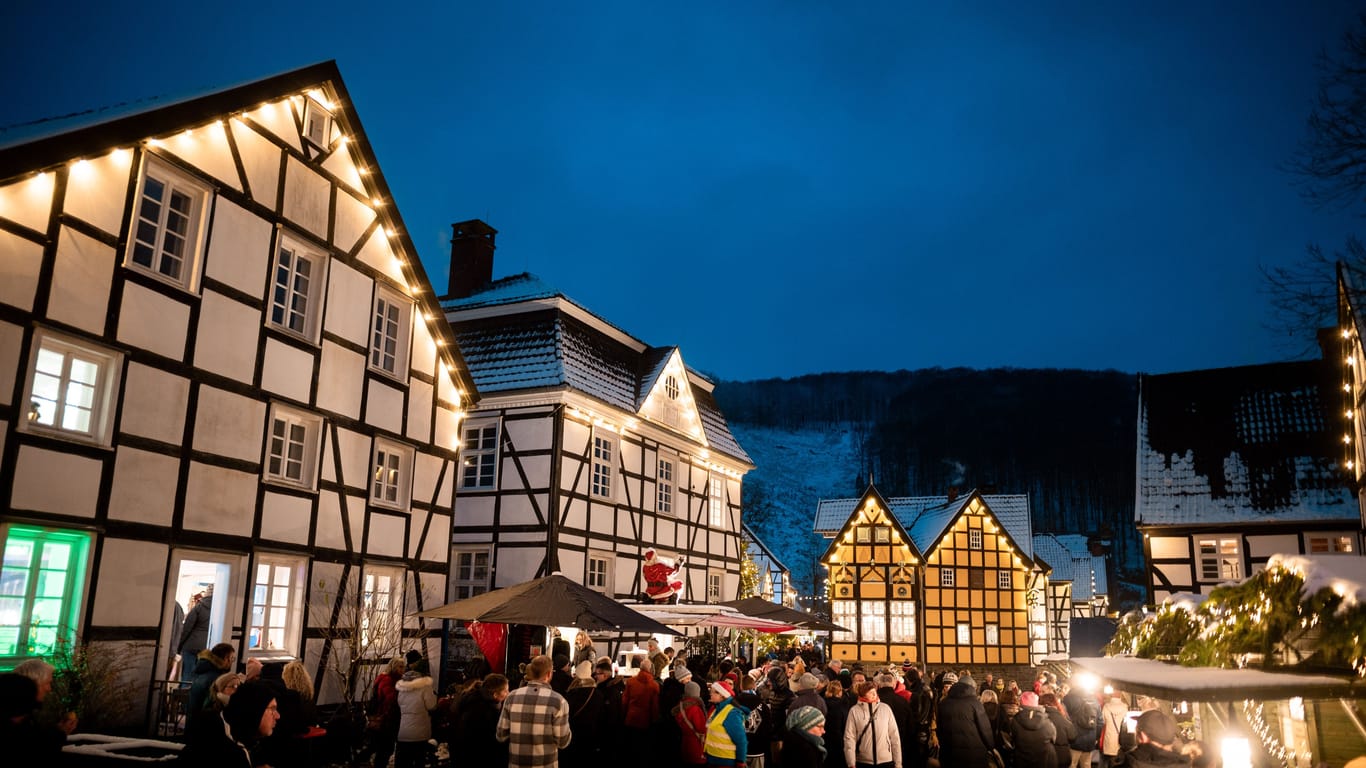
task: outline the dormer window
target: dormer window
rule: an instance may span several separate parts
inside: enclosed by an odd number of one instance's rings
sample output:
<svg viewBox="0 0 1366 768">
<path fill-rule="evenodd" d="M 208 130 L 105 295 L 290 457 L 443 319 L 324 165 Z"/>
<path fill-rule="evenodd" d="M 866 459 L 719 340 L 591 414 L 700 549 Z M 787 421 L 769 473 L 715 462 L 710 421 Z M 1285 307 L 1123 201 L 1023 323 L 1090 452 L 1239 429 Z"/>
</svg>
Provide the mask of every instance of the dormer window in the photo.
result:
<svg viewBox="0 0 1366 768">
<path fill-rule="evenodd" d="M 303 137 L 310 143 L 319 148 L 327 148 L 331 145 L 332 125 L 332 114 L 324 107 L 312 98 L 308 98 L 305 102 L 303 121 Z"/>
</svg>

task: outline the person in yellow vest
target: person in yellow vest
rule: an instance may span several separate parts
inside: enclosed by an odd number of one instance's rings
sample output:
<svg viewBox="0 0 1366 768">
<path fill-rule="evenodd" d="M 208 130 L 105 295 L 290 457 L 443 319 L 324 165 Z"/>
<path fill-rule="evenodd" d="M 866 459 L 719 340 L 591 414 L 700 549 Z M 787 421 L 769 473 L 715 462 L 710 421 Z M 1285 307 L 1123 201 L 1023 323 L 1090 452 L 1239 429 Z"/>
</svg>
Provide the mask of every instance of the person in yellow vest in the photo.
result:
<svg viewBox="0 0 1366 768">
<path fill-rule="evenodd" d="M 704 749 L 706 766 L 746 766 L 747 738 L 744 725 L 750 710 L 734 701 L 734 689 L 728 681 L 722 680 L 710 685 L 709 696 L 712 708 L 708 718 Z"/>
</svg>

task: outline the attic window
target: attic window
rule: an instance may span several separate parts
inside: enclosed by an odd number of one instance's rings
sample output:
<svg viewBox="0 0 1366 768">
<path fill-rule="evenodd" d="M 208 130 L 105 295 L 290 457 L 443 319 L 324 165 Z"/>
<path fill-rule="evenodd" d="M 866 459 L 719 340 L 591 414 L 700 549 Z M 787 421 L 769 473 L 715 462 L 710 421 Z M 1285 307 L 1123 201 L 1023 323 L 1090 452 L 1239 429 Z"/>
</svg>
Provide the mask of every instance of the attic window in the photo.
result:
<svg viewBox="0 0 1366 768">
<path fill-rule="evenodd" d="M 665 381 L 665 393 L 670 400 L 678 400 L 681 390 L 678 380 L 675 376 L 669 375 Z"/>
<path fill-rule="evenodd" d="M 303 122 L 303 137 L 314 146 L 321 148 L 327 148 L 331 143 L 332 115 L 328 110 L 312 98 L 307 98 L 305 104 Z"/>
<path fill-rule="evenodd" d="M 875 543 L 890 543 L 890 528 L 887 526 L 875 526 L 874 531 Z"/>
<path fill-rule="evenodd" d="M 869 527 L 864 526 L 856 529 L 856 543 L 869 543 L 871 540 L 871 531 Z"/>
<path fill-rule="evenodd" d="M 973 549 L 981 549 L 983 546 L 983 533 L 981 529 L 969 529 L 969 547 Z"/>
</svg>

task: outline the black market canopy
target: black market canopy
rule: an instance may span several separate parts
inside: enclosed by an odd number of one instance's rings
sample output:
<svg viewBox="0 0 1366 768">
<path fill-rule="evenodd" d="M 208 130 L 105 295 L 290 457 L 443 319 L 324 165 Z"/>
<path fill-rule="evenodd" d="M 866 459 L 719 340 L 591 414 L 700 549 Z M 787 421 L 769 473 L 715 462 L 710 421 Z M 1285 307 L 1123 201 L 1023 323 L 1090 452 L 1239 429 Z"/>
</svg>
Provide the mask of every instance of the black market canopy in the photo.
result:
<svg viewBox="0 0 1366 768">
<path fill-rule="evenodd" d="M 721 605 L 732 607 L 745 615 L 787 623 L 802 629 L 814 631 L 851 631 L 845 628 L 805 612 L 774 603 L 756 596 L 721 603 Z"/>
<path fill-rule="evenodd" d="M 674 635 L 681 633 L 616 601 L 558 574 L 548 576 L 481 594 L 418 613 L 418 617 L 509 624 L 573 627 L 588 631 L 630 631 Z"/>
<path fill-rule="evenodd" d="M 1355 678 L 1320 675 L 1306 675 L 1248 669 L 1232 669 L 1209 667 L 1190 667 L 1149 659 L 1121 656 L 1117 657 L 1077 657 L 1070 660 L 1075 667 L 1095 674 L 1126 693 L 1142 694 L 1169 701 L 1212 702 L 1231 702 L 1249 700 L 1281 700 L 1297 697 L 1307 699 L 1366 698 L 1366 683 Z"/>
</svg>

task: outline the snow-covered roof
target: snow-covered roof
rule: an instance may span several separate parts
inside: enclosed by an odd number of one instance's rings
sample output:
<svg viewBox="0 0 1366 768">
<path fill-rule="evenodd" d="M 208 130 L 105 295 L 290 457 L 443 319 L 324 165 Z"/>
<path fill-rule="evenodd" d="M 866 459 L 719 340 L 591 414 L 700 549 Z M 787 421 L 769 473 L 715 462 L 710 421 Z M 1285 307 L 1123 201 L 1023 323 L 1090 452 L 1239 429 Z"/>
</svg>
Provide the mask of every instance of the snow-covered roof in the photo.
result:
<svg viewBox="0 0 1366 768">
<path fill-rule="evenodd" d="M 1189 667 L 1148 659 L 1120 656 L 1116 657 L 1078 657 L 1070 659 L 1073 666 L 1092 672 L 1127 693 L 1148 695 L 1171 701 L 1209 702 L 1255 700 L 1283 700 L 1293 697 L 1314 698 L 1362 697 L 1366 692 L 1366 686 L 1351 678 L 1341 678 L 1322 675 L 1304 675 L 1248 669 L 1228 669 L 1208 667 Z"/>
<path fill-rule="evenodd" d="M 910 536 L 918 549 L 924 553 L 935 544 L 948 526 L 972 497 L 972 492 L 951 499 L 947 496 L 894 497 L 886 500 L 889 508 Z M 996 519 L 1027 557 L 1033 559 L 1032 538 L 1032 525 L 1027 494 L 992 494 L 980 496 Z M 817 533 L 828 538 L 835 536 L 856 509 L 859 498 L 841 498 L 837 499 L 822 499 L 818 503 L 813 529 Z"/>
<path fill-rule="evenodd" d="M 1138 426 L 1136 524 L 1143 526 L 1184 526 L 1242 524 L 1270 522 L 1356 521 L 1360 513 L 1337 465 L 1338 444 L 1327 416 L 1328 390 L 1335 386 L 1331 370 L 1321 361 L 1305 361 L 1146 376 L 1142 377 Z"/>
<path fill-rule="evenodd" d="M 542 299 L 559 299 L 588 312 L 531 274 L 523 274 L 495 281 L 469 298 L 443 301 L 442 305 L 474 382 L 482 395 L 541 389 L 567 388 L 587 395 L 626 413 L 637 414 L 648 387 L 675 348 L 636 346 L 594 324 L 592 319 L 558 304 L 538 302 Z M 749 464 L 752 460 L 735 439 L 708 386 L 690 387 L 708 448 Z M 518 311 L 462 316 L 462 312 L 489 307 L 523 303 L 527 305 Z M 689 369 L 690 377 L 705 378 Z"/>
<path fill-rule="evenodd" d="M 1034 554 L 1053 568 L 1049 578 L 1054 581 L 1068 580 L 1072 582 L 1072 595 L 1074 600 L 1090 600 L 1096 595 L 1107 594 L 1108 581 L 1106 577 L 1105 558 L 1091 554 L 1087 545 L 1087 537 L 1073 534 L 1059 535 L 1038 532 L 1033 538 Z"/>
<path fill-rule="evenodd" d="M 777 570 L 788 572 L 789 570 L 776 556 L 772 551 L 754 532 L 748 524 L 742 522 L 742 533 L 743 537 L 754 543 L 760 551 L 759 555 L 768 559 Z"/>
</svg>

